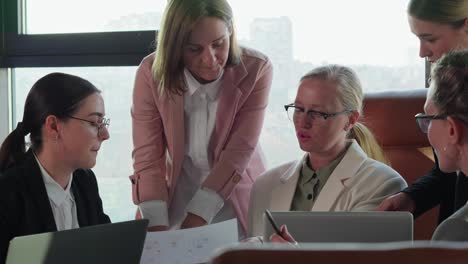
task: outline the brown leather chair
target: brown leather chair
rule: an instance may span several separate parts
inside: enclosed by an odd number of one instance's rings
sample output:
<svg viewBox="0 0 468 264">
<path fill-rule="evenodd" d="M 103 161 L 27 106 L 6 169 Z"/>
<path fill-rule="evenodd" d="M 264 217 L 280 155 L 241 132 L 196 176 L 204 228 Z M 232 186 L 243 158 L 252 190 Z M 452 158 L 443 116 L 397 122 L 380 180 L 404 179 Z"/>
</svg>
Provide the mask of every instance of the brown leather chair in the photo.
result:
<svg viewBox="0 0 468 264">
<path fill-rule="evenodd" d="M 363 122 L 374 134 L 377 140 L 383 148 L 384 153 L 389 161 L 391 166 L 403 176 L 409 185 L 413 183 L 418 178 L 426 174 L 434 165 L 432 150 L 428 141 L 427 136 L 420 131 L 415 121 L 415 114 L 423 112 L 423 108 L 426 96 L 427 89 L 417 89 L 415 90 L 393 91 L 378 92 L 366 94 L 364 102 L 363 117 Z M 414 240 L 425 240 L 430 239 L 437 224 L 437 218 L 438 208 L 435 208 L 416 219 L 414 229 Z"/>
<path fill-rule="evenodd" d="M 286 263 L 289 264 L 309 263 L 320 264 L 340 264 L 344 263 L 351 264 L 396 264 L 413 264 L 417 263 L 432 264 L 465 264 L 468 260 L 468 251 L 467 244 L 448 243 L 446 244 L 435 246 L 426 242 L 416 246 L 407 243 L 359 244 L 328 244 L 303 245 L 298 249 L 268 245 L 264 245 L 264 247 L 240 248 L 230 249 L 221 253 L 215 257 L 210 263 L 215 264 L 232 264 L 236 263 L 247 264 L 255 263 L 282 264 Z"/>
</svg>

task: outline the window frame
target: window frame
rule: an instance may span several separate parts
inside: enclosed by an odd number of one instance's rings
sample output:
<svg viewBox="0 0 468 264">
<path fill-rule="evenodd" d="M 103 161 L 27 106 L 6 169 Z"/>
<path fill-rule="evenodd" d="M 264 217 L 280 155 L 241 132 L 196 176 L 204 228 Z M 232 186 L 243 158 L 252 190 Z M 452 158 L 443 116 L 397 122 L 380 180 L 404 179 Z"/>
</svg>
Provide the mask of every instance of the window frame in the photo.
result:
<svg viewBox="0 0 468 264">
<path fill-rule="evenodd" d="M 134 31 L 79 33 L 47 34 L 28 35 L 23 33 L 22 18 L 22 10 L 23 0 L 3 0 L 1 7 L 1 12 L 3 20 L 1 22 L 2 33 L 0 37 L 1 43 L 1 49 L 0 68 L 33 67 L 61 67 L 110 66 L 134 66 L 139 64 L 142 58 L 155 50 L 155 41 L 156 31 Z M 119 42 L 119 46 L 114 44 Z"/>
<path fill-rule="evenodd" d="M 0 139 L 4 139 L 12 129 L 15 118 L 12 106 L 14 99 L 13 69 L 23 67 L 70 67 L 113 66 L 137 66 L 143 58 L 155 50 L 157 31 L 134 31 L 79 33 L 47 34 L 38 34 L 32 35 L 24 34 L 24 12 L 25 0 L 2 0 L 0 6 L 0 124 L 8 124 L 0 126 Z"/>
</svg>

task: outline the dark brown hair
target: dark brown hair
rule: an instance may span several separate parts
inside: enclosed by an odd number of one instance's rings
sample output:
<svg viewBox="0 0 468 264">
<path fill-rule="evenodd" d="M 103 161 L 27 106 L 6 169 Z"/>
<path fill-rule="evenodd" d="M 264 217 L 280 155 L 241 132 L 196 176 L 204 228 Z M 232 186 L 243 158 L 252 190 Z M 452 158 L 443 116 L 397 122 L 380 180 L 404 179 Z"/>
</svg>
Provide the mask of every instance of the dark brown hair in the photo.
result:
<svg viewBox="0 0 468 264">
<path fill-rule="evenodd" d="M 446 114 L 453 115 L 466 121 L 468 121 L 468 50 L 463 51 L 451 51 L 444 55 L 437 63 L 433 69 L 431 75 L 431 99 L 439 110 L 441 114 Z"/>
<path fill-rule="evenodd" d="M 40 151 L 42 147 L 42 136 L 41 129 L 47 117 L 53 115 L 60 119 L 64 120 L 75 113 L 79 108 L 83 100 L 91 94 L 100 92 L 95 86 L 88 81 L 77 76 L 61 73 L 52 73 L 43 77 L 36 82 L 28 93 L 25 104 L 22 121 L 18 123 L 17 127 L 9 134 L 2 144 L 0 150 L 0 173 L 16 164 L 20 163 L 26 151 L 25 135 L 30 134 L 31 148 L 35 151 Z"/>
</svg>

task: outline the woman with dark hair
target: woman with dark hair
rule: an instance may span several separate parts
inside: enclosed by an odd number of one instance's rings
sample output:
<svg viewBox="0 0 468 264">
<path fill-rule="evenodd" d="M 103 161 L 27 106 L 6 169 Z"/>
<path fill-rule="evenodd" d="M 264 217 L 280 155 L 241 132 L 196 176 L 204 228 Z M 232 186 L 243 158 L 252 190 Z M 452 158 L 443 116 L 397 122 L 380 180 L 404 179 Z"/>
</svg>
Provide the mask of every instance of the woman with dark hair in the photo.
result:
<svg viewBox="0 0 468 264">
<path fill-rule="evenodd" d="M 43 77 L 34 84 L 26 99 L 23 118 L 0 146 L 0 262 L 4 261 L 10 240 L 18 236 L 70 229 L 111 222 L 109 217 L 104 213 L 95 176 L 90 169 L 96 164 L 96 157 L 102 142 L 109 138 L 108 130 L 109 120 L 105 118 L 104 102 L 99 90 L 88 81 L 76 76 L 60 73 L 53 73 Z M 30 147 L 26 149 L 25 136 L 30 135 Z"/>
<path fill-rule="evenodd" d="M 266 56 L 257 51 L 238 46 L 231 8 L 226 0 L 170 0 L 167 6 L 158 36 L 156 52 L 143 59 L 137 71 L 134 88 L 132 109 L 134 174 L 130 177 L 133 185 L 133 201 L 139 208 L 139 213 L 150 221 L 149 225 L 151 231 L 195 227 L 230 219 L 237 218 L 241 235 L 246 226 L 247 211 L 251 188 L 257 176 L 266 169 L 258 142 L 262 126 L 272 79 L 272 64 Z"/>
<path fill-rule="evenodd" d="M 438 156 L 440 170 L 444 172 L 452 172 L 457 173 L 463 176 L 468 174 L 468 51 L 457 51 L 448 53 L 439 60 L 431 72 L 432 79 L 424 109 L 425 113 L 416 115 L 416 119 L 422 132 L 426 133 L 431 144 Z M 438 227 L 433 236 L 433 240 L 468 241 L 468 205 L 465 205 L 448 218 Z"/>
</svg>

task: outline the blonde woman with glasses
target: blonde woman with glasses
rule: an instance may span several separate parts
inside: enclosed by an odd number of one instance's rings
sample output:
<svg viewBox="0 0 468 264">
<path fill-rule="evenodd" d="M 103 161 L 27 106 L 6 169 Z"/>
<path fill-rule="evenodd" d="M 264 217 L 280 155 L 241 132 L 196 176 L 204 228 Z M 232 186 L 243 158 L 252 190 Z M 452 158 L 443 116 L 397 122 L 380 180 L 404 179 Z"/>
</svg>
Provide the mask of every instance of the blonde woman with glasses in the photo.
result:
<svg viewBox="0 0 468 264">
<path fill-rule="evenodd" d="M 289 162 L 267 171 L 256 181 L 252 190 L 249 217 L 250 236 L 262 235 L 263 214 L 266 209 L 278 211 L 370 211 L 375 209 L 385 198 L 406 187 L 406 182 L 398 173 L 388 166 L 372 158 L 375 155 L 362 148 L 359 142 L 371 147 L 373 151 L 379 148 L 372 135 L 359 120 L 363 103 L 363 94 L 360 82 L 354 71 L 347 67 L 336 65 L 329 65 L 314 69 L 301 78 L 295 101 L 285 106 L 288 116 L 294 125 L 299 147 L 306 153 L 298 160 Z M 282 241 L 280 237 L 273 235 L 273 241 Z M 282 232 L 287 236 L 286 231 L 283 226 Z"/>
</svg>

